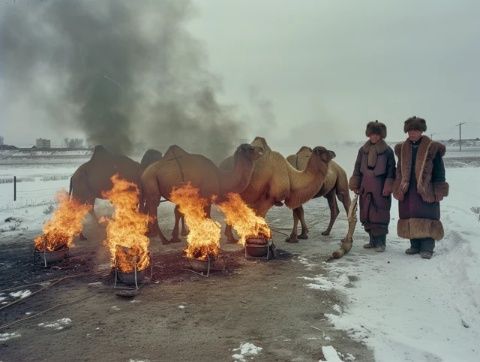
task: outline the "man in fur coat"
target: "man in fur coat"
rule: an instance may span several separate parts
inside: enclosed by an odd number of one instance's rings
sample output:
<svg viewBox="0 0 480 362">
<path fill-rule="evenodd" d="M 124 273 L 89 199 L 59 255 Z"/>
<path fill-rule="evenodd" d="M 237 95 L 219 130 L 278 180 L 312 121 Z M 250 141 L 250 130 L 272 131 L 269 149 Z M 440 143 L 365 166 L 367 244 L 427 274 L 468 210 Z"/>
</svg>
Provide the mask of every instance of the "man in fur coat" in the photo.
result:
<svg viewBox="0 0 480 362">
<path fill-rule="evenodd" d="M 370 242 L 364 245 L 365 248 L 373 248 L 379 252 L 384 252 L 386 243 L 386 237 L 390 220 L 391 196 L 395 174 L 395 159 L 393 150 L 384 142 L 387 132 L 386 126 L 382 123 L 376 121 L 367 123 L 366 131 L 366 135 L 369 139 L 359 150 L 355 164 L 353 175 L 350 179 L 349 184 L 350 189 L 359 195 L 360 209 L 360 220 L 366 231 L 369 234 Z"/>
<path fill-rule="evenodd" d="M 406 120 L 404 124 L 404 132 L 409 134 L 407 140 L 395 146 L 395 152 L 398 158 L 398 165 L 394 188 L 394 196 L 399 202 L 399 219 L 397 227 L 398 235 L 403 238 L 410 239 L 411 246 L 405 252 L 410 255 L 421 253 L 421 258 L 431 259 L 435 245 L 435 241 L 443 238 L 444 234 L 443 226 L 440 220 L 440 201 L 448 194 L 449 186 L 445 178 L 445 170 L 442 158 L 446 150 L 444 145 L 433 141 L 422 133 L 428 129 L 425 120 L 414 116 Z"/>
</svg>

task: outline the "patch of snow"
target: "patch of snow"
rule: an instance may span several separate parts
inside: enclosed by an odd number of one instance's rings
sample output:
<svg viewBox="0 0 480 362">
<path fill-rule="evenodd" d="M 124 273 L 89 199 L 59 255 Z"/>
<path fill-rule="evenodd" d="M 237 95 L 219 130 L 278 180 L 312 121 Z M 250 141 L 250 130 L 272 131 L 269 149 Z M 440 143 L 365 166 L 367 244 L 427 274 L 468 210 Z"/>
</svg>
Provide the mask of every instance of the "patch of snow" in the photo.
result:
<svg viewBox="0 0 480 362">
<path fill-rule="evenodd" d="M 121 309 L 117 306 L 115 305 L 110 308 L 112 311 L 120 311 Z"/>
<path fill-rule="evenodd" d="M 398 218 L 398 203 L 394 202 L 392 206 L 392 219 L 385 254 L 371 253 L 362 249 L 361 245 L 367 240 L 367 235 L 358 223 L 355 235 L 354 249 L 345 257 L 332 263 L 324 263 L 328 275 L 311 277 L 307 286 L 318 289 L 338 291 L 346 297 L 343 314 L 326 314 L 327 318 L 338 328 L 344 330 L 352 337 L 364 343 L 374 351 L 375 359 L 379 361 L 477 361 L 480 347 L 480 269 L 477 264 L 480 259 L 480 225 L 477 214 L 472 212 L 472 207 L 478 207 L 480 196 L 480 173 L 477 168 L 447 169 L 447 179 L 450 184 L 450 195 L 441 203 L 442 217 L 446 237 L 437 243 L 432 260 L 421 259 L 419 255 L 408 256 L 404 252 L 409 246 L 409 241 L 396 237 L 396 225 Z M 356 276 L 350 286 L 346 287 L 347 275 Z"/>
<path fill-rule="evenodd" d="M 18 298 L 22 299 L 27 297 L 31 295 L 32 294 L 30 290 L 20 290 L 22 291 L 12 292 L 9 295 L 14 298 Z"/>
<path fill-rule="evenodd" d="M 56 330 L 62 330 L 65 328 L 70 326 L 72 322 L 73 321 L 69 318 L 61 318 L 56 321 L 52 322 L 39 323 L 38 325 L 39 327 L 48 328 Z"/>
<path fill-rule="evenodd" d="M 187 307 L 183 305 L 179 305 L 178 308 L 180 309 L 184 309 Z"/>
<path fill-rule="evenodd" d="M 231 356 L 235 361 L 239 361 L 242 362 L 246 361 L 247 358 L 251 359 L 259 354 L 263 349 L 262 347 L 258 347 L 251 343 L 242 343 L 239 348 L 236 348 L 231 351 L 236 352 L 238 352 Z"/>
<path fill-rule="evenodd" d="M 332 362 L 343 362 L 340 358 L 337 352 L 333 346 L 323 346 L 322 348 L 322 352 L 325 358 L 325 360 L 321 360 L 321 361 Z"/>
<path fill-rule="evenodd" d="M 305 285 L 309 288 L 317 290 L 330 291 L 334 289 L 339 290 L 345 289 L 346 285 L 350 283 L 347 275 L 343 273 L 337 277 L 339 278 L 334 278 L 328 277 L 324 275 L 318 275 L 314 277 L 310 277 L 306 276 L 298 277 L 307 281 L 311 281 L 312 282 Z"/>
<path fill-rule="evenodd" d="M 336 304 L 332 306 L 333 310 L 339 314 L 343 313 L 342 312 L 342 308 L 337 304 Z"/>
<path fill-rule="evenodd" d="M 0 342 L 4 342 L 14 338 L 18 338 L 22 335 L 16 332 L 12 332 L 14 333 L 0 333 Z"/>
<path fill-rule="evenodd" d="M 100 287 L 102 286 L 102 282 L 91 282 L 93 283 L 88 283 L 88 286 L 93 287 Z"/>
<path fill-rule="evenodd" d="M 7 299 L 6 297 L 0 296 L 0 302 L 1 302 Z"/>
<path fill-rule="evenodd" d="M 317 265 L 312 263 L 308 260 L 308 259 L 302 256 L 299 256 L 297 260 L 303 265 L 306 267 L 306 270 L 311 270 Z"/>
</svg>

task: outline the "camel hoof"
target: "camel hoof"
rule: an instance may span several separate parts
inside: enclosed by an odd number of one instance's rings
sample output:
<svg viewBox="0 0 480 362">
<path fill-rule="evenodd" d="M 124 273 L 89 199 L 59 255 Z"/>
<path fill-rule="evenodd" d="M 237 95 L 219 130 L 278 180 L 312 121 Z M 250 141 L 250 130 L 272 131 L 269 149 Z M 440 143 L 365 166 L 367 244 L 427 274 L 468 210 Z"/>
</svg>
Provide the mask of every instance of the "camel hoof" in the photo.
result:
<svg viewBox="0 0 480 362">
<path fill-rule="evenodd" d="M 237 244 L 239 240 L 234 238 L 232 239 L 227 239 L 227 242 L 230 244 Z"/>
<path fill-rule="evenodd" d="M 298 239 L 296 238 L 289 237 L 285 239 L 285 242 L 290 243 L 298 243 Z"/>
<path fill-rule="evenodd" d="M 173 238 L 168 242 L 171 243 L 177 243 L 181 242 L 181 239 L 179 238 Z"/>
<path fill-rule="evenodd" d="M 188 236 L 189 232 L 187 230 L 183 230 L 181 233 L 181 235 L 185 237 L 186 236 Z"/>
<path fill-rule="evenodd" d="M 79 240 L 83 241 L 87 240 L 86 236 L 82 233 L 84 232 L 80 233 L 79 238 Z"/>
<path fill-rule="evenodd" d="M 298 239 L 307 240 L 308 238 L 308 234 L 300 234 L 298 237 Z"/>
<path fill-rule="evenodd" d="M 323 232 L 320 234 L 324 236 L 329 236 L 330 235 L 330 231 L 327 230 Z"/>
</svg>

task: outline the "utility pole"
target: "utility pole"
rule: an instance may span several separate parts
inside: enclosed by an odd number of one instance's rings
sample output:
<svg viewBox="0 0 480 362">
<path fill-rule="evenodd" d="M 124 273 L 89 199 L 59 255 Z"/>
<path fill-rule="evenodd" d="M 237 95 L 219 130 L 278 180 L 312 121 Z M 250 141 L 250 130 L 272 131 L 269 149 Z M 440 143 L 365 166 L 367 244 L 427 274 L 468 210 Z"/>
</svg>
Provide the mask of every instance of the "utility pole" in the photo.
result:
<svg viewBox="0 0 480 362">
<path fill-rule="evenodd" d="M 467 122 L 462 122 L 456 125 L 459 127 L 459 150 L 462 151 L 462 129 L 461 127 Z"/>
</svg>

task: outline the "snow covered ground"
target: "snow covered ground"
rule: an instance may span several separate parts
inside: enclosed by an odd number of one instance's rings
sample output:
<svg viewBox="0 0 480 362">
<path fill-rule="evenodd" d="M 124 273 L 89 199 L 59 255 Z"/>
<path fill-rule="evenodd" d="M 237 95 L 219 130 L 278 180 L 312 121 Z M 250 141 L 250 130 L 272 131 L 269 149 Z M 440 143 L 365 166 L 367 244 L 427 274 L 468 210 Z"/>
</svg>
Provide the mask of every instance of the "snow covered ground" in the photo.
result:
<svg viewBox="0 0 480 362">
<path fill-rule="evenodd" d="M 392 208 L 392 222 L 386 252 L 381 254 L 361 248 L 367 237 L 360 225 L 357 226 L 354 248 L 346 257 L 340 260 L 322 265 L 327 270 L 327 274 L 315 274 L 314 261 L 309 260 L 307 255 L 302 255 L 299 260 L 305 267 L 305 288 L 335 290 L 345 297 L 345 303 L 334 308 L 328 317 L 337 328 L 348 331 L 352 337 L 360 340 L 373 349 L 377 361 L 479 361 L 480 347 L 480 187 L 480 167 L 447 168 L 447 178 L 450 184 L 450 196 L 442 202 L 442 218 L 446 233 L 445 239 L 437 243 L 436 251 L 432 260 L 423 260 L 418 256 L 406 256 L 403 251 L 408 247 L 408 241 L 396 237 L 397 207 L 395 202 Z M 28 230 L 39 232 L 44 221 L 48 219 L 53 206 L 55 193 L 61 189 L 68 189 L 70 176 L 78 166 L 73 164 L 47 165 L 40 164 L 35 166 L 0 166 L 0 234 L 3 243 L 15 239 L 16 235 Z M 338 161 L 350 175 L 356 150 L 345 147 L 335 149 Z M 13 185 L 9 180 L 14 176 L 18 176 L 18 200 L 13 203 Z M 19 336 L 5 334 L 0 336 L 1 341 Z M 323 354 L 333 360 L 329 349 Z"/>
<path fill-rule="evenodd" d="M 446 234 L 444 239 L 438 243 L 432 260 L 423 260 L 417 255 L 408 257 L 403 251 L 409 246 L 409 242 L 396 237 L 397 208 L 396 202 L 392 209 L 392 222 L 386 252 L 382 254 L 362 249 L 362 244 L 367 241 L 360 225 L 357 226 L 355 247 L 349 255 L 340 261 L 324 264 L 328 271 L 328 275 L 307 275 L 305 283 L 306 288 L 337 290 L 345 296 L 345 308 L 336 307 L 328 317 L 336 327 L 348 331 L 351 336 L 362 341 L 372 348 L 378 361 L 478 361 L 480 350 L 480 205 L 480 168 L 456 168 L 447 170 L 447 178 L 450 184 L 450 195 L 442 204 L 442 217 Z M 304 264 L 308 265 L 308 260 L 304 260 Z"/>
</svg>

